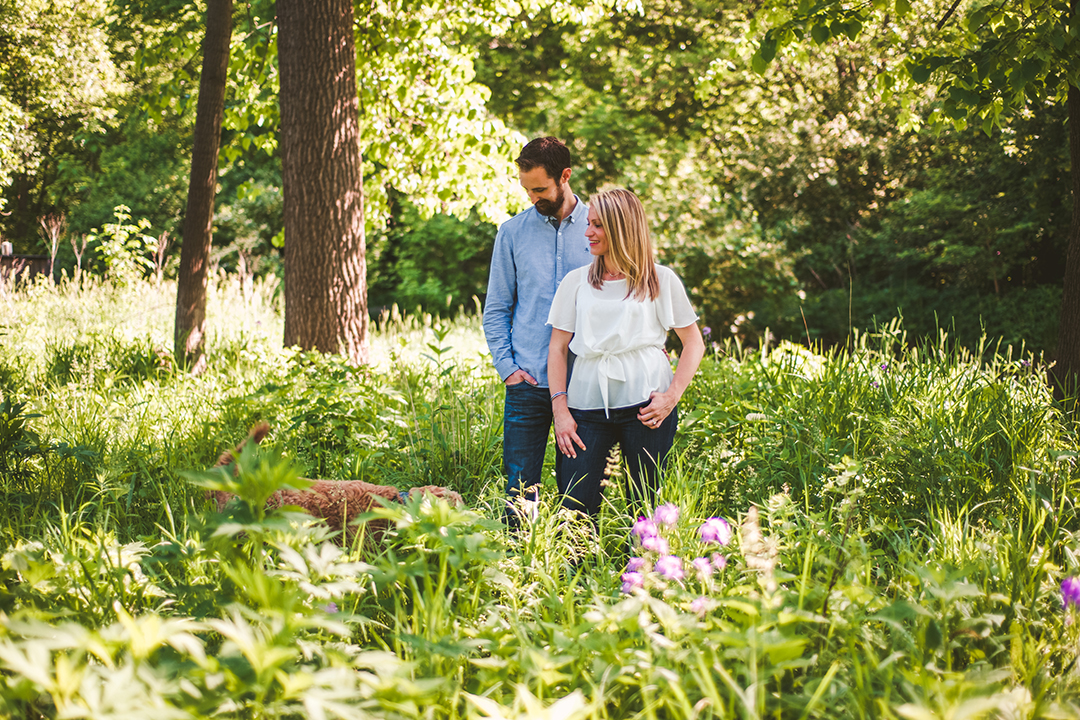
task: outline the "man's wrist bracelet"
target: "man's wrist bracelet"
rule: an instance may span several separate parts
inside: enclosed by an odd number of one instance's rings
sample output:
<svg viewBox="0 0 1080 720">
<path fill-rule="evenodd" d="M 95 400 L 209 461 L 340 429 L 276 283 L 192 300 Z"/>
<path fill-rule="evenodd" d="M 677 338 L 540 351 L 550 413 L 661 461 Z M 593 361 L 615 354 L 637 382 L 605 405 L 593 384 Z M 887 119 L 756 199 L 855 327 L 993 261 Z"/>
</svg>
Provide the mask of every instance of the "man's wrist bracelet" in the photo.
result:
<svg viewBox="0 0 1080 720">
<path fill-rule="evenodd" d="M 553 401 L 560 396 L 565 396 L 569 394 L 565 391 L 560 391 L 560 392 L 553 393 L 550 398 L 552 402 Z"/>
</svg>

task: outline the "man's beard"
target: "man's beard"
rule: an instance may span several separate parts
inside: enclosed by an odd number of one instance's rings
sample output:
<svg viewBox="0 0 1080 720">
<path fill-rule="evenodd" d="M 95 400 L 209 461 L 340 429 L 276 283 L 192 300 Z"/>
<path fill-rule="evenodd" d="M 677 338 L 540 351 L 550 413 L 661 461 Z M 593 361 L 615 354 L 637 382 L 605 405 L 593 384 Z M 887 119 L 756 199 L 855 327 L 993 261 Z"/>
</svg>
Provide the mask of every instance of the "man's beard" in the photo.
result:
<svg viewBox="0 0 1080 720">
<path fill-rule="evenodd" d="M 556 199 L 553 201 L 542 198 L 537 200 L 534 204 L 534 206 L 540 214 L 549 217 L 557 217 L 560 213 L 562 209 L 565 197 L 564 191 L 561 185 L 558 185 Z"/>
</svg>

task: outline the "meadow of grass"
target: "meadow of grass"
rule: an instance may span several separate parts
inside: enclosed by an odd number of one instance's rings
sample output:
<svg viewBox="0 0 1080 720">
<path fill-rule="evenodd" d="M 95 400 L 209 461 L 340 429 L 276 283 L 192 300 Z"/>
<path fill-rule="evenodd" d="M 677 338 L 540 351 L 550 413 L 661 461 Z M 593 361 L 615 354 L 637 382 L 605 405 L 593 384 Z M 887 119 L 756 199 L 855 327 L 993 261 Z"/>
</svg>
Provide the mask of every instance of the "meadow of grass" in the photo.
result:
<svg viewBox="0 0 1080 720">
<path fill-rule="evenodd" d="M 788 344 L 749 350 L 716 344 L 683 403 L 677 446 L 653 524 L 626 517 L 619 467 L 613 466 L 605 509 L 595 525 L 559 510 L 549 461 L 536 518 L 514 537 L 501 526 L 501 383 L 487 362 L 479 320 L 469 313 L 452 322 L 393 311 L 373 334 L 371 366 L 353 368 L 340 359 L 283 349 L 277 285 L 217 277 L 210 293 L 209 370 L 196 378 L 177 371 L 170 360 L 174 285 L 39 283 L 0 292 L 0 718 L 190 718 L 1059 718 L 1080 717 L 1080 609 L 1063 604 L 1061 582 L 1080 573 L 1076 496 L 1080 447 L 1075 421 L 1063 415 L 1045 386 L 1042 360 L 1008 347 L 957 348 L 946 336 L 911 343 L 897 322 L 824 354 Z M 448 485 L 466 497 L 466 509 L 421 497 L 371 514 L 391 522 L 380 544 L 359 538 L 343 549 L 304 515 L 264 510 L 263 499 L 303 477 L 364 480 L 397 486 Z M 244 451 L 233 477 L 208 468 L 262 419 L 273 427 L 264 445 Z M 204 498 L 206 487 L 234 491 L 242 501 L 219 515 Z"/>
</svg>

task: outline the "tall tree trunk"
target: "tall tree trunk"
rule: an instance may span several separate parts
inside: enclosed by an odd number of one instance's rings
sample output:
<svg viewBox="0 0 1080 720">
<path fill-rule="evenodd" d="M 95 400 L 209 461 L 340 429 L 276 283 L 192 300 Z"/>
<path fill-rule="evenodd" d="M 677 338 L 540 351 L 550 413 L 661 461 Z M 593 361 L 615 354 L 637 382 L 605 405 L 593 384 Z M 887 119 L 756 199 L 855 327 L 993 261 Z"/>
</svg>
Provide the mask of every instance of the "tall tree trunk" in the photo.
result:
<svg viewBox="0 0 1080 720">
<path fill-rule="evenodd" d="M 208 0 L 202 64 L 186 212 L 183 226 L 174 335 L 174 354 L 179 363 L 197 373 L 205 368 L 205 323 L 208 267 L 217 179 L 217 173 L 232 28 L 233 0 Z"/>
<path fill-rule="evenodd" d="M 365 253 L 362 181 L 352 0 L 278 0 L 278 39 L 285 246 L 285 345 L 327 352 L 343 352 L 356 364 L 368 362 Z"/>
<path fill-rule="evenodd" d="M 1067 100 L 1070 141 L 1070 170 L 1073 200 L 1073 208 L 1068 243 L 1055 365 L 1051 372 L 1055 394 L 1059 399 L 1072 398 L 1071 410 L 1078 410 L 1080 390 L 1080 89 L 1070 84 Z M 1079 0 L 1072 0 L 1070 4 L 1072 22 L 1076 22 L 1080 8 Z"/>
</svg>

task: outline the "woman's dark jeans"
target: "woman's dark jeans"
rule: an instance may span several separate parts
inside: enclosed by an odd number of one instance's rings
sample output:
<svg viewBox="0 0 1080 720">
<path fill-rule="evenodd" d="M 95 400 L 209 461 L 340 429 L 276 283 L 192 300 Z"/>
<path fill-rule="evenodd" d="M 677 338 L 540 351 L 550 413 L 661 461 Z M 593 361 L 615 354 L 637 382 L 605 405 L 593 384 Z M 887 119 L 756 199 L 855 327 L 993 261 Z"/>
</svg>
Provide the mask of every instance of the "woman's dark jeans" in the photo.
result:
<svg viewBox="0 0 1080 720">
<path fill-rule="evenodd" d="M 557 476 L 563 506 L 592 515 L 599 513 L 602 498 L 602 482 L 609 454 L 616 441 L 620 444 L 622 458 L 629 472 L 630 479 L 628 497 L 633 512 L 639 514 L 651 511 L 678 424 L 678 410 L 677 405 L 658 428 L 649 428 L 636 418 L 640 408 L 646 406 L 647 402 L 640 405 L 610 410 L 607 418 L 604 410 L 570 410 L 577 424 L 577 433 L 587 447 L 585 451 L 577 448 L 577 458 L 563 457 Z"/>
</svg>

